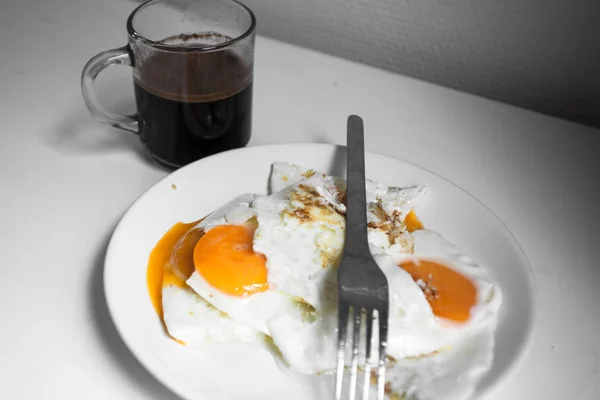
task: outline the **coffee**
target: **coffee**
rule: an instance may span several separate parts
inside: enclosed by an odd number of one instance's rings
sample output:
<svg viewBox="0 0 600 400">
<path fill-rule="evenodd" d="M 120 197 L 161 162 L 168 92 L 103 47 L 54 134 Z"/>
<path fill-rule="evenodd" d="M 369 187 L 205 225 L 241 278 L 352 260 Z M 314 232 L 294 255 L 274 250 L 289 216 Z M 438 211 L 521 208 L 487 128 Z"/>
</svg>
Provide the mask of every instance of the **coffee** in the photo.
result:
<svg viewBox="0 0 600 400">
<path fill-rule="evenodd" d="M 186 52 L 185 41 L 190 38 L 203 39 L 200 34 L 177 38 L 184 42 L 179 52 L 158 52 L 146 58 L 141 65 L 137 66 L 134 76 L 134 86 L 138 113 L 139 131 L 141 138 L 154 158 L 159 162 L 171 167 L 179 167 L 206 156 L 222 151 L 245 146 L 249 142 L 251 131 L 252 91 L 253 64 L 242 60 L 237 54 L 227 49 L 205 52 L 192 50 Z M 214 40 L 216 34 L 211 34 L 210 38 Z"/>
</svg>

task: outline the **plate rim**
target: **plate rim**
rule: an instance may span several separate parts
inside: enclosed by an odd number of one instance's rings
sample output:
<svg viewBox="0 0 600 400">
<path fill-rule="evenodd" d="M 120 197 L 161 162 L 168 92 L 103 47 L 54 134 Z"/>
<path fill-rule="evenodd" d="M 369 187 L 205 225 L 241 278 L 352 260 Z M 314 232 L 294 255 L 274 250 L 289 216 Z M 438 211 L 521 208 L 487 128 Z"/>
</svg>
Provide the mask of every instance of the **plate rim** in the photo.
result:
<svg viewBox="0 0 600 400">
<path fill-rule="evenodd" d="M 147 362 L 144 355 L 134 349 L 137 347 L 131 345 L 115 317 L 115 305 L 111 301 L 108 266 L 118 234 L 126 225 L 135 206 L 165 181 L 196 168 L 203 163 L 229 154 L 251 152 L 257 149 L 271 149 L 275 150 L 285 148 L 296 151 L 302 148 L 319 148 L 325 150 L 329 149 L 333 154 L 336 149 L 345 149 L 347 146 L 327 143 L 308 143 L 296 142 L 292 143 L 266 144 L 244 147 L 219 153 L 200 159 L 167 174 L 141 193 L 126 209 L 112 233 L 104 257 L 102 277 L 105 303 L 114 326 L 123 342 L 129 351 L 155 380 L 172 392 L 183 399 L 188 400 L 187 394 L 164 380 L 150 367 L 151 363 Z M 458 189 L 464 194 L 472 198 L 488 212 L 500 225 L 509 238 L 517 253 L 526 267 L 527 285 L 531 294 L 531 311 L 525 331 L 525 337 L 521 344 L 516 357 L 511 361 L 508 367 L 498 375 L 494 382 L 481 390 L 480 395 L 485 398 L 502 386 L 522 368 L 524 361 L 530 352 L 537 324 L 538 312 L 538 300 L 539 290 L 533 269 L 525 251 L 513 233 L 503 221 L 484 203 L 477 197 L 462 187 L 442 175 L 413 162 L 375 151 L 366 150 L 365 154 L 387 159 L 391 162 L 397 162 L 404 163 L 433 175 Z"/>
</svg>

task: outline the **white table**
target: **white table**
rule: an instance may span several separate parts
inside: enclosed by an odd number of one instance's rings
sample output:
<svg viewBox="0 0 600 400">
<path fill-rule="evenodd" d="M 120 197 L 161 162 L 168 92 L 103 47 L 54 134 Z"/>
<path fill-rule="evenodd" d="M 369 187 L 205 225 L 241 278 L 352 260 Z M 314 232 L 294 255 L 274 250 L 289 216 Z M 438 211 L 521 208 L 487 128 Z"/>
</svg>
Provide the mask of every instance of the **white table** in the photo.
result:
<svg viewBox="0 0 600 400">
<path fill-rule="evenodd" d="M 79 85 L 80 69 L 95 52 L 125 44 L 125 19 L 137 3 L 112 0 L 34 0 L 5 3 L 0 14 L 0 283 L 0 399 L 175 399 L 130 354 L 118 336 L 104 303 L 102 268 L 107 242 L 118 221 L 132 201 L 167 173 L 145 162 L 137 138 L 94 122 L 83 105 Z M 310 142 L 345 143 L 345 116 L 358 112 L 366 121 L 368 149 L 415 162 L 450 179 L 480 199 L 503 220 L 522 245 L 531 262 L 537 281 L 538 311 L 534 342 L 520 368 L 490 399 L 596 400 L 600 392 L 600 233 L 600 131 L 457 92 L 259 37 L 256 49 L 255 106 L 252 145 L 286 142 Z M 113 67 L 100 81 L 106 103 L 125 101 L 130 112 L 133 108 L 129 69 Z"/>
</svg>

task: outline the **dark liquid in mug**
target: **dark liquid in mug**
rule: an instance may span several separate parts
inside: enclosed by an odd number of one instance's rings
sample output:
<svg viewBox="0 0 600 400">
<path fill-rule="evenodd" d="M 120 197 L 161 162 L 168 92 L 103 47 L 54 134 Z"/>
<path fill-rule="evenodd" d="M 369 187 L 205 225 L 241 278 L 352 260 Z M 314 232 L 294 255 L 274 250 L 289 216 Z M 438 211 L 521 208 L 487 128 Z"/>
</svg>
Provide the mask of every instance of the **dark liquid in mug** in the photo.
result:
<svg viewBox="0 0 600 400">
<path fill-rule="evenodd" d="M 178 167 L 215 153 L 244 146 L 248 143 L 251 133 L 252 87 L 252 64 L 244 64 L 238 56 L 227 50 L 222 50 L 211 53 L 158 53 L 146 59 L 143 65 L 138 66 L 134 82 L 136 100 L 139 117 L 139 130 L 142 140 L 154 159 L 167 166 Z"/>
</svg>

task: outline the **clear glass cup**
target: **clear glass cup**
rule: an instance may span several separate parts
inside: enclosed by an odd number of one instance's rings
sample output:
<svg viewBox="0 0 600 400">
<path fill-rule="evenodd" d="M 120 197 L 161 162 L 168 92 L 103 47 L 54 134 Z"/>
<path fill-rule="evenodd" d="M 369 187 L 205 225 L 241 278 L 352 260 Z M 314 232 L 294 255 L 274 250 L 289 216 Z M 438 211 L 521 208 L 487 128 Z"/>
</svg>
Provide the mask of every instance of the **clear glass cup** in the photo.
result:
<svg viewBox="0 0 600 400">
<path fill-rule="evenodd" d="M 163 166 L 177 168 L 204 157 L 223 151 L 245 146 L 250 141 L 252 120 L 252 90 L 256 20 L 250 9 L 235 0 L 151 0 L 141 5 L 132 12 L 127 21 L 128 42 L 126 46 L 102 52 L 92 58 L 83 69 L 81 83 L 84 100 L 89 110 L 97 119 L 120 129 L 138 134 L 150 157 Z M 109 112 L 100 105 L 94 87 L 94 81 L 100 72 L 109 66 L 118 64 L 132 66 L 137 113 L 131 116 L 119 115 Z"/>
</svg>

